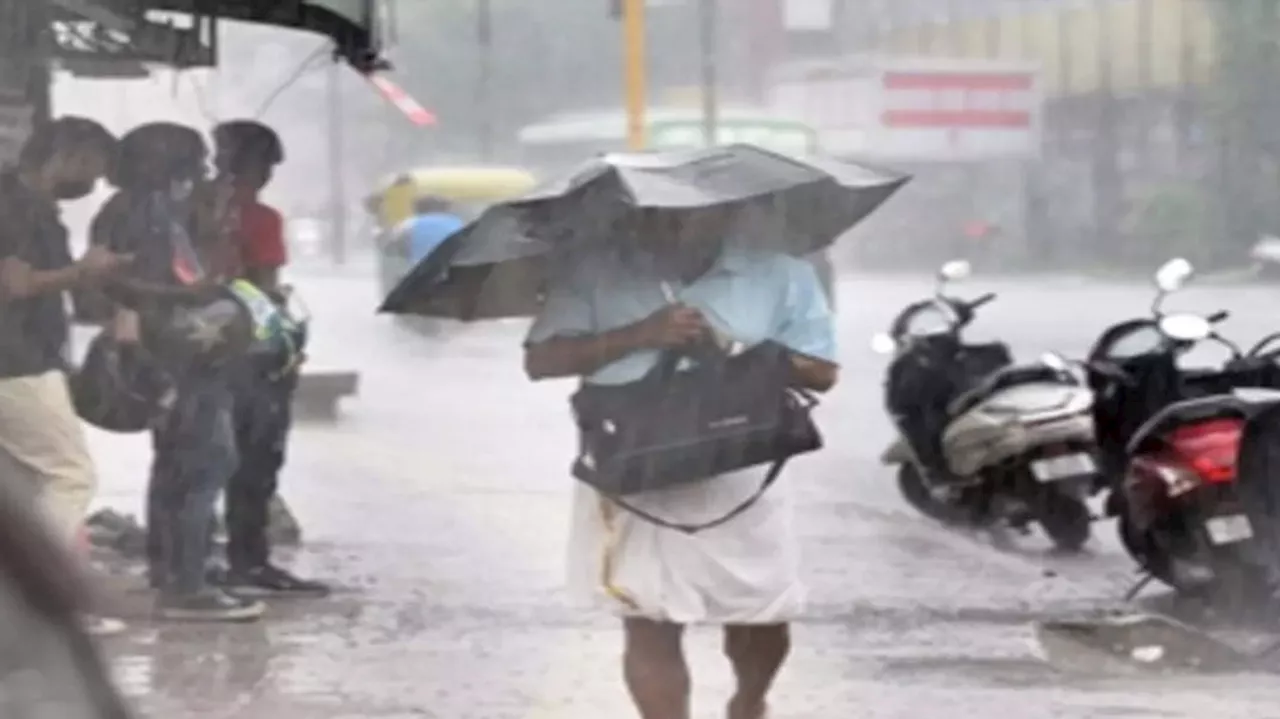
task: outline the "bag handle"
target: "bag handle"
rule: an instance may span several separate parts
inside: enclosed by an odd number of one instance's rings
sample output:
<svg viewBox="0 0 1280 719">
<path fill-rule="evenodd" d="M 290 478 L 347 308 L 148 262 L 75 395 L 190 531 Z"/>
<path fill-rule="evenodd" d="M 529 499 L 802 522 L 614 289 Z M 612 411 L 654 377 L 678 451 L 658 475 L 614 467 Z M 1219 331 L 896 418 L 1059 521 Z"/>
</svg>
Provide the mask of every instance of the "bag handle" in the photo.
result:
<svg viewBox="0 0 1280 719">
<path fill-rule="evenodd" d="M 756 504 L 780 476 L 790 457 L 786 457 L 775 462 L 770 466 L 760 485 L 754 493 L 727 512 L 714 520 L 697 524 L 671 522 L 640 509 L 619 496 L 610 494 L 605 495 L 608 499 L 627 511 L 657 526 L 691 535 L 722 525 L 740 516 Z"/>
</svg>

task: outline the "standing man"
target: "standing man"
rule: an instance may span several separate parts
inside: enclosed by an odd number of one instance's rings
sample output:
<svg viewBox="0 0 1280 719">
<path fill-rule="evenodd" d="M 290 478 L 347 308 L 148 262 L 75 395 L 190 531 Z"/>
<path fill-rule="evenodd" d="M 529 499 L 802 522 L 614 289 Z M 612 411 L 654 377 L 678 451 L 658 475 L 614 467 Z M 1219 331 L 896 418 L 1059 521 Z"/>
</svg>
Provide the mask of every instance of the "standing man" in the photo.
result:
<svg viewBox="0 0 1280 719">
<path fill-rule="evenodd" d="M 266 609 L 263 603 L 235 596 L 207 584 L 206 566 L 211 550 L 210 528 L 218 499 L 238 463 L 232 420 L 233 400 L 231 381 L 236 362 L 199 356 L 190 360 L 165 357 L 159 347 L 147 347 L 156 365 L 172 379 L 174 399 L 153 430 L 153 457 L 147 507 L 149 569 L 152 586 L 159 590 L 158 611 L 161 617 L 178 621 L 244 621 L 258 619 Z M 183 306 L 201 306 L 218 294 L 220 278 L 210 257 L 195 243 L 195 188 L 205 179 L 208 150 L 202 135 L 190 128 L 170 123 L 155 123 L 135 128 L 124 137 L 113 181 L 120 189 L 94 220 L 92 243 L 134 254 L 135 260 L 127 276 L 107 287 L 108 296 L 113 303 L 115 333 L 119 342 L 147 342 L 152 335 L 141 328 L 166 328 Z"/>
<path fill-rule="evenodd" d="M 733 215 L 712 209 L 673 226 L 652 215 L 639 225 L 636 235 L 575 264 L 564 277 L 553 283 L 542 313 L 530 331 L 525 356 L 526 371 L 533 380 L 578 376 L 588 383 L 615 385 L 638 381 L 652 370 L 662 351 L 714 339 L 753 345 L 770 339 L 791 349 L 795 384 L 826 392 L 837 380 L 833 320 L 813 265 L 799 258 L 730 244 Z M 579 485 L 571 543 L 570 585 L 604 599 L 623 620 L 626 639 L 623 662 L 625 680 L 642 719 L 689 719 L 690 677 L 682 646 L 683 630 L 688 623 L 724 626 L 724 649 L 737 678 L 737 690 L 728 707 L 728 719 L 765 719 L 768 692 L 790 649 L 788 622 L 803 608 L 804 590 L 798 578 L 798 550 L 786 477 L 749 509 L 723 524 L 692 535 L 655 525 L 622 510 L 585 485 Z M 725 514 L 752 493 L 759 484 L 734 474 L 629 498 L 638 508 L 672 522 L 697 524 Z"/>
<path fill-rule="evenodd" d="M 251 356 L 237 379 L 234 423 L 240 460 L 226 491 L 227 562 L 226 588 L 243 595 L 291 595 L 324 596 L 329 592 L 327 585 L 298 577 L 271 563 L 268 527 L 272 500 L 277 492 L 292 417 L 291 407 L 298 380 L 298 366 L 281 366 L 279 356 Z M 214 214 L 221 218 L 222 240 L 232 272 L 251 282 L 282 305 L 287 301 L 278 276 L 287 259 L 283 219 L 277 210 L 261 202 L 260 194 L 285 156 L 278 134 L 264 125 L 249 120 L 221 124 L 214 130 L 215 162 L 219 175 L 214 184 L 217 207 Z"/>
<path fill-rule="evenodd" d="M 116 139 L 100 125 L 84 118 L 66 117 L 37 128 L 22 149 L 16 166 L 0 172 L 0 472 L 17 479 L 38 497 L 52 523 L 69 548 L 74 546 L 97 483 L 82 427 L 71 400 L 67 383 L 69 322 L 64 303 L 66 292 L 91 286 L 117 273 L 128 264 L 130 258 L 94 246 L 78 261 L 71 260 L 67 229 L 61 222 L 58 203 L 88 196 L 105 173 L 116 149 Z"/>
</svg>

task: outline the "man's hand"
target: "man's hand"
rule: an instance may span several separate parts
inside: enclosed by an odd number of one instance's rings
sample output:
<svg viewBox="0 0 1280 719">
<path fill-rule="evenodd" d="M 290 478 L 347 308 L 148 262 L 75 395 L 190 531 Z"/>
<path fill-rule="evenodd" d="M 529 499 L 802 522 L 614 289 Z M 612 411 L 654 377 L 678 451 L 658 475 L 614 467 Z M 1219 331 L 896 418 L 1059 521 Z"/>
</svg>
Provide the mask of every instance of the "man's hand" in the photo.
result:
<svg viewBox="0 0 1280 719">
<path fill-rule="evenodd" d="M 133 256 L 115 253 L 99 245 L 92 245 L 81 258 L 76 265 L 80 273 L 88 279 L 101 279 L 115 274 L 129 265 L 133 260 Z"/>
<path fill-rule="evenodd" d="M 795 384 L 803 388 L 818 392 L 827 392 L 835 385 L 839 377 L 839 367 L 831 363 L 802 355 L 792 354 L 791 358 L 794 380 Z"/>
<path fill-rule="evenodd" d="M 699 310 L 683 305 L 676 304 L 665 308 L 655 313 L 635 326 L 637 343 L 645 348 L 662 349 L 682 346 L 706 337 L 710 331 L 710 327 Z"/>
<path fill-rule="evenodd" d="M 110 326 L 110 337 L 120 344 L 135 344 L 141 341 L 141 319 L 139 314 L 134 311 L 121 309 L 117 311 Z"/>
<path fill-rule="evenodd" d="M 704 317 L 698 310 L 682 305 L 673 305 L 659 311 L 635 324 L 593 336 L 568 336 L 556 337 L 527 346 L 525 356 L 525 370 L 529 377 L 535 380 L 563 377 L 590 375 L 598 369 L 639 350 L 678 347 L 709 336 L 710 328 Z"/>
</svg>

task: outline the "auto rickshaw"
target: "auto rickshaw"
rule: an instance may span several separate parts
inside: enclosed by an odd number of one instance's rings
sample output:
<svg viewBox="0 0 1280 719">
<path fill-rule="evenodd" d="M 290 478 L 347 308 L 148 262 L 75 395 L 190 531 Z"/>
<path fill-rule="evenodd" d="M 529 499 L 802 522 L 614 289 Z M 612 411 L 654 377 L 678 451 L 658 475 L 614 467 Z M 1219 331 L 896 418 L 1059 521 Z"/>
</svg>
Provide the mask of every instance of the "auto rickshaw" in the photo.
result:
<svg viewBox="0 0 1280 719">
<path fill-rule="evenodd" d="M 419 198 L 432 196 L 449 201 L 453 206 L 453 211 L 464 221 L 471 221 L 490 205 L 514 198 L 532 189 L 536 183 L 534 175 L 521 169 L 502 167 L 437 167 L 410 171 L 396 177 L 366 200 L 366 209 L 376 218 L 377 230 L 374 240 L 377 246 L 381 288 L 384 295 L 390 292 L 404 275 L 412 269 L 410 221 L 413 217 L 415 203 Z"/>
</svg>

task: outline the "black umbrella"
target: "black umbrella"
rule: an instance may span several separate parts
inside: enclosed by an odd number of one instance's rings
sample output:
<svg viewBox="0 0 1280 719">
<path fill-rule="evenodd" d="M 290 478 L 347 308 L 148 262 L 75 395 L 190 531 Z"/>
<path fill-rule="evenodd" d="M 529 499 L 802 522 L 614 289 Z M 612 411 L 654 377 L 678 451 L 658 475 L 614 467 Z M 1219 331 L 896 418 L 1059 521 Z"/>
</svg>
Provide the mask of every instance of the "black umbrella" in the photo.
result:
<svg viewBox="0 0 1280 719">
<path fill-rule="evenodd" d="M 612 229 L 639 209 L 673 213 L 719 206 L 738 207 L 760 213 L 758 222 L 773 229 L 766 238 L 777 250 L 803 256 L 825 248 L 891 196 L 909 177 L 897 172 L 818 158 L 796 159 L 744 144 L 703 150 L 609 155 L 588 161 L 574 173 L 551 182 L 518 199 L 495 206 L 435 250 L 407 275 L 388 296 L 379 311 L 470 320 L 535 315 L 551 263 L 618 237 Z"/>
</svg>

